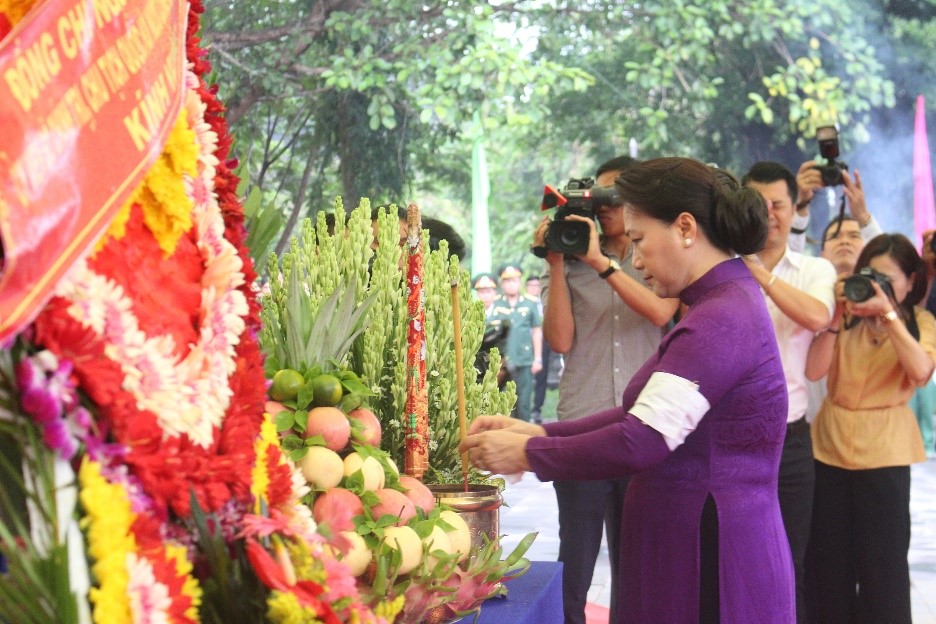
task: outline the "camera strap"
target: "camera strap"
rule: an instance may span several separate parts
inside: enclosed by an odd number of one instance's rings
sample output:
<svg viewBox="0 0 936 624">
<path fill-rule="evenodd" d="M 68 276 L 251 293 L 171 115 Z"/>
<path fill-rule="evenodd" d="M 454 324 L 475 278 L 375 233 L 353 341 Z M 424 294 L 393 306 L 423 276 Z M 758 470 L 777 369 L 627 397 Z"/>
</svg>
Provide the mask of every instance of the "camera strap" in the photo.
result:
<svg viewBox="0 0 936 624">
<path fill-rule="evenodd" d="M 846 196 L 843 191 L 841 198 L 839 209 L 835 222 L 834 230 L 830 228 L 828 238 L 835 238 L 838 234 L 844 220 L 846 204 Z"/>
</svg>

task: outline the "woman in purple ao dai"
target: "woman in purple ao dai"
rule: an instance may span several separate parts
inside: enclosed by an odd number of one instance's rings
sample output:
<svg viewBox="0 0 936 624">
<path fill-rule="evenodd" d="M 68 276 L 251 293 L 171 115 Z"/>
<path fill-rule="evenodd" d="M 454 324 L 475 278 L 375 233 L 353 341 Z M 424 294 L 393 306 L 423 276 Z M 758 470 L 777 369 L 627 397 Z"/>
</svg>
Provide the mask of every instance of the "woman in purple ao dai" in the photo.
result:
<svg viewBox="0 0 936 624">
<path fill-rule="evenodd" d="M 785 430 L 787 400 L 784 377 L 772 326 L 759 287 L 737 254 L 755 253 L 765 242 L 768 224 L 766 207 L 758 192 L 725 188 L 711 168 L 690 158 L 662 158 L 630 166 L 615 182 L 625 202 L 627 228 L 633 247 L 633 262 L 660 297 L 679 297 L 689 310 L 662 341 L 658 351 L 633 378 L 625 393 L 622 408 L 607 410 L 584 419 L 536 425 L 501 416 L 479 416 L 462 445 L 477 467 L 501 474 L 532 470 L 541 481 L 605 479 L 633 474 L 624 505 L 619 602 L 621 624 L 748 624 L 752 623 L 791 624 L 795 621 L 792 566 L 777 499 L 777 474 Z"/>
</svg>

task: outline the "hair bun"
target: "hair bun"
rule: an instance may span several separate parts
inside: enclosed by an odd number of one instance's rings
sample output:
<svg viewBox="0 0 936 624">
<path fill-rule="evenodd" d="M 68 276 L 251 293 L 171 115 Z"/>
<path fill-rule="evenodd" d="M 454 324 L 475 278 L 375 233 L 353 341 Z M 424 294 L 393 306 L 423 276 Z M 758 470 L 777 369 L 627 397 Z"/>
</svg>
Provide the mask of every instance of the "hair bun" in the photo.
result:
<svg viewBox="0 0 936 624">
<path fill-rule="evenodd" d="M 712 225 L 715 235 L 741 256 L 762 251 L 767 238 L 768 226 L 767 206 L 763 197 L 757 190 L 745 187 L 735 191 L 725 189 L 723 185 L 716 193 L 712 217 Z"/>
</svg>

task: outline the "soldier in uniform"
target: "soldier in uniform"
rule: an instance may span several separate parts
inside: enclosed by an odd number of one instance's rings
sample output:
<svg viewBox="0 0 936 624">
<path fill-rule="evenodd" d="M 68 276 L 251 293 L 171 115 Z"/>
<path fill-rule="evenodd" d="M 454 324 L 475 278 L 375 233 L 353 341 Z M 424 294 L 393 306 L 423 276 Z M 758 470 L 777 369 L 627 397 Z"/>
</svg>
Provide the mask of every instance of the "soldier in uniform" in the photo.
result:
<svg viewBox="0 0 936 624">
<path fill-rule="evenodd" d="M 533 376 L 542 369 L 542 320 L 536 300 L 520 293 L 520 280 L 522 273 L 516 266 L 508 265 L 500 273 L 501 296 L 494 300 L 493 319 L 509 319 L 510 329 L 507 339 L 505 358 L 508 372 L 516 384 L 517 402 L 512 415 L 524 421 L 531 421 L 531 406 L 534 388 Z"/>
<path fill-rule="evenodd" d="M 494 302 L 498 295 L 496 277 L 490 273 L 480 273 L 473 278 L 472 287 L 478 299 L 483 303 L 485 311 L 485 330 L 480 348 L 476 356 L 475 363 L 479 381 L 483 378 L 489 366 L 491 348 L 497 348 L 502 357 L 506 352 L 506 339 L 509 331 L 510 323 L 508 318 L 499 318 L 494 315 Z M 503 358 L 497 377 L 499 387 L 503 388 L 507 378 L 506 369 Z"/>
</svg>

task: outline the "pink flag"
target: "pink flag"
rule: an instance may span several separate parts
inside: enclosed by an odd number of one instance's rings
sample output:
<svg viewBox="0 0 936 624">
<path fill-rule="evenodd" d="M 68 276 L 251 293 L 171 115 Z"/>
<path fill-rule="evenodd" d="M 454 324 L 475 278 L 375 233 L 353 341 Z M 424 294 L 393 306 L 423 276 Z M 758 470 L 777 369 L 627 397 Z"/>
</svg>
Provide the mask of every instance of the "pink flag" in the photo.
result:
<svg viewBox="0 0 936 624">
<path fill-rule="evenodd" d="M 925 231 L 936 229 L 936 206 L 934 202 L 933 182 L 930 155 L 926 130 L 925 111 L 925 97 L 921 95 L 917 97 L 914 139 L 913 174 L 914 178 L 914 230 L 918 246 L 922 245 L 922 236 Z"/>
</svg>

